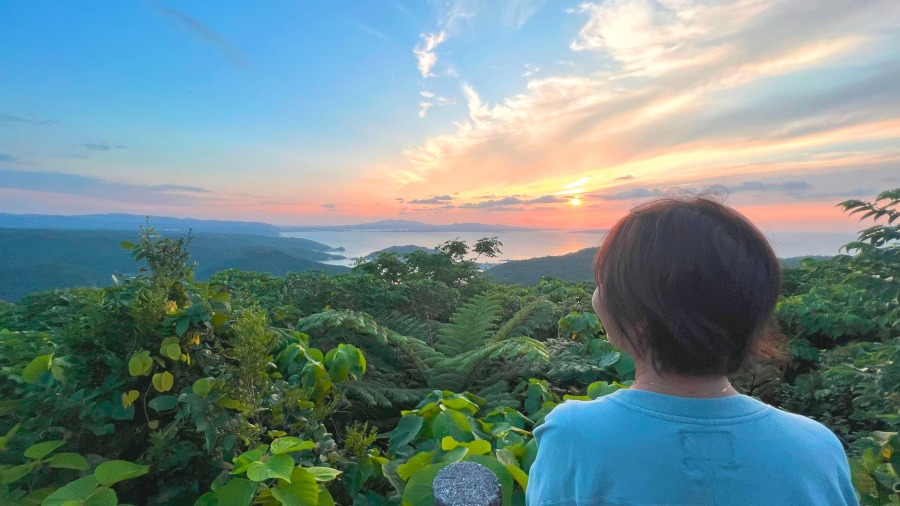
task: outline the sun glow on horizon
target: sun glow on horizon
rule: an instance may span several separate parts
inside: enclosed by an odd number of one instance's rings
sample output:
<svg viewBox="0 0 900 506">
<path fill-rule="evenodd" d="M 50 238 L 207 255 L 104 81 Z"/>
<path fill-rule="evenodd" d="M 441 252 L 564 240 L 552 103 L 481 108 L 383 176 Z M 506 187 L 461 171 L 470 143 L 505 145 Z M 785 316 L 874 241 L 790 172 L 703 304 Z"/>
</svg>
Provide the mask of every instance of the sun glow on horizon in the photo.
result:
<svg viewBox="0 0 900 506">
<path fill-rule="evenodd" d="M 582 203 L 581 199 L 577 197 L 570 199 L 569 203 L 573 206 L 580 206 Z"/>
</svg>

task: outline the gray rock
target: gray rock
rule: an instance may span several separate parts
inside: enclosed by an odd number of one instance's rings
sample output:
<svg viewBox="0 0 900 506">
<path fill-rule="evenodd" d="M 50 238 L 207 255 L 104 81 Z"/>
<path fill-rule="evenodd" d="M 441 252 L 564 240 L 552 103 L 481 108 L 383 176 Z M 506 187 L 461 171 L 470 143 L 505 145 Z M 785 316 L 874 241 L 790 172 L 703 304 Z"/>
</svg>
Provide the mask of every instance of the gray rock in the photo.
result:
<svg viewBox="0 0 900 506">
<path fill-rule="evenodd" d="M 471 462 L 458 462 L 441 469 L 433 482 L 434 506 L 501 506 L 502 502 L 501 488 L 498 480 L 494 473 L 482 465 Z"/>
</svg>

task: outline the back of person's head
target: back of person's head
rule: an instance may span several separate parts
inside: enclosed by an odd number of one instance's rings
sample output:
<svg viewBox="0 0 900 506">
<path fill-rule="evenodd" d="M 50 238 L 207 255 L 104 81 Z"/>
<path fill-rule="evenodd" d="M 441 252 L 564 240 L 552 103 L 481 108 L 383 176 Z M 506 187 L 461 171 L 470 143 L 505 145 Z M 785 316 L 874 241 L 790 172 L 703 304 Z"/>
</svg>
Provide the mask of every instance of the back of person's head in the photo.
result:
<svg viewBox="0 0 900 506">
<path fill-rule="evenodd" d="M 699 376 L 727 375 L 738 370 L 766 332 L 781 288 L 781 271 L 779 261 L 762 233 L 740 213 L 708 197 L 673 197 L 654 200 L 634 208 L 612 228 L 605 238 L 596 258 L 594 272 L 601 304 L 632 349 L 639 354 L 645 354 L 659 372 Z"/>
</svg>

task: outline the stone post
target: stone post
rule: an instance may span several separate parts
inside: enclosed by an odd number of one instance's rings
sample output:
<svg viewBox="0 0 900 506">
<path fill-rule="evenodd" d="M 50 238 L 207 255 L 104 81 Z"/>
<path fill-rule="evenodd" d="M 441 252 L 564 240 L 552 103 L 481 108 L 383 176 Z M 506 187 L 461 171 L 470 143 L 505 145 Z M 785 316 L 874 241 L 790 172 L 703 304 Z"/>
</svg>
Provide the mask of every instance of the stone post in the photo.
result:
<svg viewBox="0 0 900 506">
<path fill-rule="evenodd" d="M 457 462 L 449 465 L 440 470 L 433 482 L 434 506 L 502 506 L 501 488 L 498 480 L 494 473 L 487 468 L 479 464 L 471 462 Z"/>
</svg>

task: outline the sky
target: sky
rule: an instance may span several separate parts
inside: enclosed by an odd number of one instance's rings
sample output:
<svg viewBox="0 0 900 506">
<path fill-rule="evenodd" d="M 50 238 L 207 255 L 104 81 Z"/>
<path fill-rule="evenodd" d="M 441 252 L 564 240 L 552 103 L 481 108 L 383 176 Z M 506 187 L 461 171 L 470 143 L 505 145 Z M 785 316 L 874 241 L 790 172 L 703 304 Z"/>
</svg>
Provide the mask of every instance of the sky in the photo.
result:
<svg viewBox="0 0 900 506">
<path fill-rule="evenodd" d="M 282 225 L 350 224 L 385 219 L 409 219 L 438 224 L 469 222 L 577 229 L 606 227 L 648 198 L 712 191 L 767 230 L 850 231 L 861 227 L 834 204 L 900 186 L 900 3 L 896 0 L 524 0 L 134 1 L 39 2 L 11 0 L 0 3 L 0 212 L 52 214 L 125 213 L 259 221 Z"/>
</svg>

